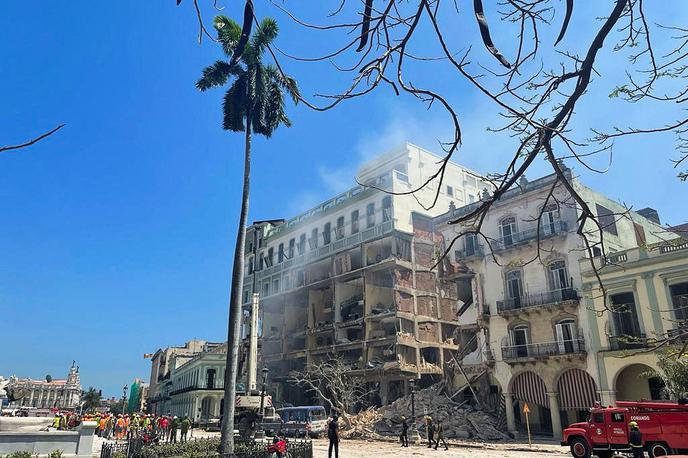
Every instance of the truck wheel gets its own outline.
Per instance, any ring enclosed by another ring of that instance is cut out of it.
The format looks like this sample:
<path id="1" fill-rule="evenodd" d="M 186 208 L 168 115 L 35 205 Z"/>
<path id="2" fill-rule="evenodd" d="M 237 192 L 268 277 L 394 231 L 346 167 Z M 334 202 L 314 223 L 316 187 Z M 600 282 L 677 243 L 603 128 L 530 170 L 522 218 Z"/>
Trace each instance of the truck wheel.
<path id="1" fill-rule="evenodd" d="M 647 447 L 650 458 L 670 455 L 670 451 L 667 445 L 663 443 L 652 443 Z"/>
<path id="2" fill-rule="evenodd" d="M 570 440 L 570 450 L 573 457 L 578 458 L 590 458 L 590 449 L 586 441 L 579 437 L 577 437 Z"/>

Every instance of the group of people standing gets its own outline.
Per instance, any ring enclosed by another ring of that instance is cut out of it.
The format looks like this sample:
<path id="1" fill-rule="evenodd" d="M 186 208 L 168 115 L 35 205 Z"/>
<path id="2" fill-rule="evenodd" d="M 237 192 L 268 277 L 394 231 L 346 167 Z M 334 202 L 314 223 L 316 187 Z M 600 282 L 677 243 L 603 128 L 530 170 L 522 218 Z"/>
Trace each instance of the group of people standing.
<path id="1" fill-rule="evenodd" d="M 444 431 L 442 421 L 440 418 L 435 423 L 429 415 L 425 417 L 428 448 L 433 448 L 434 443 L 434 449 L 437 450 L 441 440 L 445 450 L 448 450 L 448 446 L 444 438 Z M 402 415 L 401 420 L 401 426 L 400 441 L 402 447 L 409 447 L 408 438 L 408 432 L 409 426 L 406 417 Z"/>
<path id="2" fill-rule="evenodd" d="M 192 423 L 188 416 L 180 417 L 167 415 L 135 414 L 130 415 L 126 414 L 94 413 L 88 413 L 81 415 L 70 412 L 57 412 L 51 426 L 58 430 L 71 430 L 84 421 L 89 421 L 97 423 L 95 433 L 100 437 L 113 440 L 122 440 L 136 438 L 143 438 L 176 443 L 178 439 L 182 442 L 188 441 L 188 435 L 192 428 Z"/>

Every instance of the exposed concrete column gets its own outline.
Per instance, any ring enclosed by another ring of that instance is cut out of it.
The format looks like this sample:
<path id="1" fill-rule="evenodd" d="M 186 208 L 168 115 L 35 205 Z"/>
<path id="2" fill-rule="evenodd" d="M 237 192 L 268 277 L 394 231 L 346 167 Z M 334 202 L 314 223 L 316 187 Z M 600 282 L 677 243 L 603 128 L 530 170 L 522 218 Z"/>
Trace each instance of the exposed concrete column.
<path id="1" fill-rule="evenodd" d="M 614 406 L 616 402 L 616 391 L 614 390 L 600 390 L 601 400 L 601 404 L 604 406 Z"/>
<path id="2" fill-rule="evenodd" d="M 389 386 L 389 381 L 387 380 L 382 380 L 380 383 L 380 393 L 381 403 L 384 407 L 388 402 Z"/>
<path id="3" fill-rule="evenodd" d="M 513 402 L 514 401 L 512 393 L 504 393 L 505 403 L 505 409 L 507 425 L 507 432 L 515 432 L 516 430 L 515 419 L 514 415 Z"/>
<path id="4" fill-rule="evenodd" d="M 552 425 L 553 435 L 555 439 L 561 438 L 562 433 L 562 427 L 559 406 L 558 397 L 558 393 L 554 392 L 548 392 L 547 395 L 549 399 L 549 405 Z"/>

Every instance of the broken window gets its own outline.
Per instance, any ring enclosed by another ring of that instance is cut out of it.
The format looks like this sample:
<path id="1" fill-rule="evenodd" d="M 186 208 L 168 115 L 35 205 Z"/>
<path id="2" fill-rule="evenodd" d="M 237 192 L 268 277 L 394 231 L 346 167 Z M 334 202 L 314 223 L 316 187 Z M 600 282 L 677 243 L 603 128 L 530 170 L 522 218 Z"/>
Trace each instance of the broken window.
<path id="1" fill-rule="evenodd" d="M 342 216 L 337 219 L 337 224 L 335 234 L 336 239 L 339 240 L 343 238 L 344 238 L 344 217 Z"/>
<path id="2" fill-rule="evenodd" d="M 314 227 L 311 234 L 311 238 L 308 240 L 310 249 L 313 250 L 317 248 L 318 246 L 318 229 Z"/>
<path id="3" fill-rule="evenodd" d="M 298 247 L 298 254 L 302 256 L 305 252 L 306 239 L 306 235 L 305 233 L 300 235 L 299 240 Z"/>
<path id="4" fill-rule="evenodd" d="M 392 201 L 391 196 L 387 196 L 383 199 L 382 203 L 383 207 L 383 222 L 391 221 L 392 219 Z"/>
<path id="5" fill-rule="evenodd" d="M 360 211 L 356 210 L 351 213 L 351 234 L 355 234 L 358 233 L 359 229 L 359 212 Z"/>
<path id="6" fill-rule="evenodd" d="M 372 228 L 375 224 L 375 208 L 374 203 L 371 203 L 367 205 L 366 210 L 366 224 L 367 228 Z"/>
<path id="7" fill-rule="evenodd" d="M 323 231 L 323 244 L 326 245 L 330 244 L 331 240 L 331 223 L 327 222 L 324 226 Z"/>

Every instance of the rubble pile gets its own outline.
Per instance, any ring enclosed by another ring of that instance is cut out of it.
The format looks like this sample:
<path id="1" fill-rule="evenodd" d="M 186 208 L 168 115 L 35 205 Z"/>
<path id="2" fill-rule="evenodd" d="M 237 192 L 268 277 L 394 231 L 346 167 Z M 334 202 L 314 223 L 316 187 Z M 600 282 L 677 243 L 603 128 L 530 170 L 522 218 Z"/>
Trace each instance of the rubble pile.
<path id="1" fill-rule="evenodd" d="M 443 384 L 439 383 L 415 393 L 416 424 L 420 435 L 425 437 L 425 425 L 424 416 L 426 411 L 433 421 L 442 420 L 445 438 L 452 439 L 471 439 L 485 441 L 495 441 L 508 440 L 509 436 L 498 429 L 498 420 L 493 414 L 478 410 L 466 403 L 455 402 L 445 394 Z M 378 439 L 384 437 L 398 437 L 401 429 L 401 419 L 402 415 L 406 416 L 410 428 L 412 423 L 411 412 L 411 396 L 405 396 L 390 404 L 377 409 L 369 409 L 347 419 L 349 424 L 342 424 L 342 438 Z"/>

